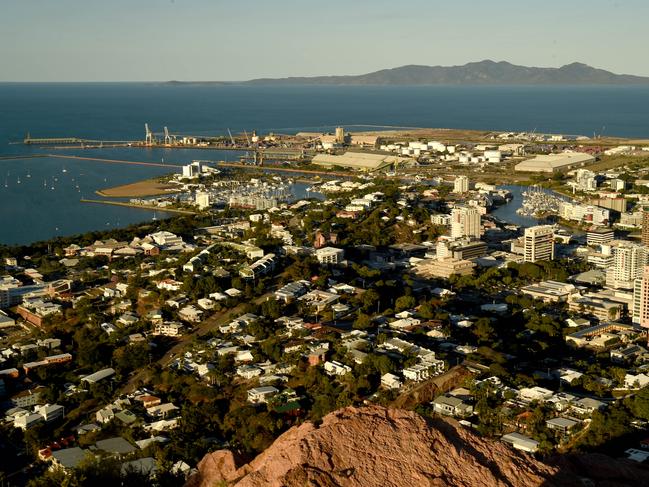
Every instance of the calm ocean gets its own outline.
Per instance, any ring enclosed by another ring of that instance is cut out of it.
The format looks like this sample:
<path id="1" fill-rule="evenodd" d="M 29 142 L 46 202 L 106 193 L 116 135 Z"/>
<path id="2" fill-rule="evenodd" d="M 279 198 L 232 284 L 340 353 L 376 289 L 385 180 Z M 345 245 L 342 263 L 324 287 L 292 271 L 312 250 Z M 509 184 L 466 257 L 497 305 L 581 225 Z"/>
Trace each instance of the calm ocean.
<path id="1" fill-rule="evenodd" d="M 142 139 L 145 121 L 157 132 L 166 124 L 173 133 L 207 135 L 255 129 L 261 132 L 294 133 L 301 130 L 330 130 L 338 124 L 359 129 L 376 125 L 527 131 L 581 135 L 599 134 L 649 138 L 649 87 L 476 87 L 454 86 L 415 87 L 337 87 L 303 86 L 268 87 L 250 86 L 180 86 L 161 84 L 0 84 L 0 156 L 48 151 L 9 142 L 21 141 L 28 132 L 34 137 L 73 136 L 90 139 Z M 0 161 L 0 243 L 26 243 L 51 237 L 120 226 L 151 219 L 150 211 L 79 203 L 80 196 L 92 197 L 95 190 L 171 172 L 165 168 L 118 165 L 47 158 Z M 83 151 L 88 156 L 183 164 L 193 159 L 235 159 L 234 154 L 186 150 L 101 149 Z M 64 150 L 66 154 L 82 152 L 78 150 Z"/>

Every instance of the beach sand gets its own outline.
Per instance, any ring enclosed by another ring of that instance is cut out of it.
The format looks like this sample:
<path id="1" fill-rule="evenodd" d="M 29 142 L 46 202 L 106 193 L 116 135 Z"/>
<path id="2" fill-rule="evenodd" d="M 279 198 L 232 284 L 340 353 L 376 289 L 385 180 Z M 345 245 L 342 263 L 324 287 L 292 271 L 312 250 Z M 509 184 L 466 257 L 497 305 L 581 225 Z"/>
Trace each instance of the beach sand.
<path id="1" fill-rule="evenodd" d="M 106 197 L 140 197 L 161 195 L 179 192 L 178 186 L 161 182 L 154 179 L 150 179 L 129 184 L 118 186 L 97 191 L 97 194 Z"/>

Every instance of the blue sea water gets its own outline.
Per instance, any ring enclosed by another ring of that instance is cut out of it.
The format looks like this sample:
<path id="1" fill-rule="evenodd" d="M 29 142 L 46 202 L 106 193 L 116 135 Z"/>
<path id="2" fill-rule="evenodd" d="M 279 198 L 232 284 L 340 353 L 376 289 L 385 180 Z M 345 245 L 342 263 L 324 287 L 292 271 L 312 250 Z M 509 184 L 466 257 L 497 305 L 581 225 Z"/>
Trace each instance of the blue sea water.
<path id="1" fill-rule="evenodd" d="M 0 156 L 53 151 L 10 143 L 22 140 L 28 132 L 34 137 L 74 136 L 89 139 L 114 140 L 138 140 L 143 138 L 145 121 L 158 133 L 165 125 L 176 134 L 209 135 L 256 129 L 262 133 L 294 133 L 300 131 L 332 130 L 338 124 L 357 130 L 374 126 L 437 127 L 511 131 L 531 131 L 577 135 L 599 134 L 649 138 L 649 87 L 639 86 L 558 86 L 544 87 L 524 86 L 473 87 L 465 86 L 395 87 L 277 86 L 214 86 L 118 83 L 71 84 L 0 83 Z M 80 196 L 92 197 L 95 190 L 172 172 L 164 167 L 130 166 L 95 162 L 40 158 L 0 161 L 0 243 L 25 243 L 61 235 L 125 225 L 150 219 L 152 213 L 142 210 L 79 203 Z M 104 149 L 57 151 L 64 154 L 81 153 L 86 156 L 183 164 L 195 159 L 235 159 L 237 154 L 189 150 L 137 149 Z"/>

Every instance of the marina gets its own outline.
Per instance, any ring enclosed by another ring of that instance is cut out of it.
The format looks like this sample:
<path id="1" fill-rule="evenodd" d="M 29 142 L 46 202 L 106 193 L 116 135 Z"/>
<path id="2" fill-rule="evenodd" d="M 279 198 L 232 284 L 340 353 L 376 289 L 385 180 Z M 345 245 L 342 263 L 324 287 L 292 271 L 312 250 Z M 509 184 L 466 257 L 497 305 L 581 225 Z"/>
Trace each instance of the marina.
<path id="1" fill-rule="evenodd" d="M 516 213 L 522 216 L 540 218 L 549 215 L 556 215 L 560 213 L 562 204 L 570 201 L 569 198 L 547 189 L 537 186 L 530 186 L 522 193 L 523 199 L 520 208 L 516 210 Z"/>
<path id="2" fill-rule="evenodd" d="M 647 96 L 645 87 L 618 87 L 614 104 L 608 102 L 610 87 L 596 87 L 577 90 L 567 87 L 408 87 L 314 87 L 169 86 L 146 84 L 6 84 L 0 87 L 0 103 L 6 115 L 0 122 L 2 148 L 0 158 L 0 203 L 11 210 L 0 215 L 0 242 L 5 244 L 30 242 L 55 236 L 122 226 L 151 219 L 149 211 L 109 205 L 80 204 L 80 198 L 102 199 L 96 192 L 166 175 L 177 171 L 191 160 L 214 158 L 222 169 L 260 170 L 259 166 L 240 163 L 241 156 L 251 152 L 244 133 L 255 127 L 258 135 L 333 132 L 337 124 L 346 124 L 356 130 L 385 130 L 427 127 L 530 131 L 535 127 L 546 133 L 588 134 L 605 122 L 608 132 L 629 137 L 644 137 L 649 129 L 643 116 Z M 149 121 L 153 128 L 174 127 L 170 134 L 190 134 L 196 138 L 219 137 L 227 148 L 212 151 L 198 146 L 164 147 L 164 133 L 161 146 L 127 146 L 143 139 L 143 121 Z M 349 174 L 334 170 L 298 169 L 284 165 L 263 163 L 263 173 L 291 176 L 295 183 L 309 180 L 304 187 L 312 186 L 314 177 L 344 179 Z M 503 220 L 531 224 L 536 220 L 511 211 L 521 199 L 515 192 L 513 201 L 494 210 Z M 80 139 L 72 146 L 32 143 L 45 136 L 55 139 Z M 381 102 L 399 106 L 400 110 L 389 117 L 375 113 Z M 78 118 L 77 107 L 88 103 L 96 105 L 94 115 Z M 228 135 L 228 127 L 241 150 L 235 149 Z M 595 128 L 584 120 L 599 120 Z M 32 142 L 25 146 L 24 140 L 29 132 Z M 121 198 L 148 197 L 128 194 Z M 444 141 L 446 132 L 440 129 L 439 136 Z M 158 209 L 158 219 L 166 215 Z"/>

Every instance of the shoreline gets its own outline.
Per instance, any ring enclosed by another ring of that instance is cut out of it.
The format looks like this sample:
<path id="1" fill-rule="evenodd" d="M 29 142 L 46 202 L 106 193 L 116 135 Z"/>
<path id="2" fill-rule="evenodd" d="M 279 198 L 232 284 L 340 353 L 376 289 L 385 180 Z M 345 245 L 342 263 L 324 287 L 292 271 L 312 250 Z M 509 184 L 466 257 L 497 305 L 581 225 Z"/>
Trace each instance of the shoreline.
<path id="1" fill-rule="evenodd" d="M 83 198 L 79 200 L 82 203 L 89 203 L 109 205 L 140 209 L 151 211 L 158 211 L 166 213 L 172 213 L 186 215 L 195 215 L 199 213 L 193 211 L 170 208 L 161 208 L 156 206 L 148 205 L 142 205 L 126 202 L 100 200 Z"/>

